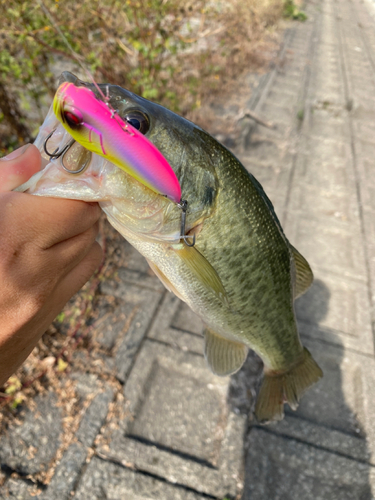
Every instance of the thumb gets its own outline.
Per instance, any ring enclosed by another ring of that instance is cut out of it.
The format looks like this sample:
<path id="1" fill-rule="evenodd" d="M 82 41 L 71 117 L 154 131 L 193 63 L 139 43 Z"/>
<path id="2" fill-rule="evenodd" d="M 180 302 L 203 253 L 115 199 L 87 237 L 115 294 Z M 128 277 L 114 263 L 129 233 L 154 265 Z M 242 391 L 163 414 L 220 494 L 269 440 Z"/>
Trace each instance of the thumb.
<path id="1" fill-rule="evenodd" d="M 34 145 L 28 144 L 14 151 L 7 156 L 0 159 L 0 192 L 11 191 L 25 182 L 34 174 L 41 169 L 41 156 L 39 151 Z"/>

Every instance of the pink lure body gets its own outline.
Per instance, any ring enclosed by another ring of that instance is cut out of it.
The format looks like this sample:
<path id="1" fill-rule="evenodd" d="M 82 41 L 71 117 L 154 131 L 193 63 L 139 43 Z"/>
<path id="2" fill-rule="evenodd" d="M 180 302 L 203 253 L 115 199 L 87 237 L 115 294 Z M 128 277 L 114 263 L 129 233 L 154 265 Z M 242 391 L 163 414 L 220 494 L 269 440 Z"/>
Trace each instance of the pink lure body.
<path id="1" fill-rule="evenodd" d="M 65 82 L 57 90 L 53 105 L 55 115 L 72 137 L 85 148 L 103 157 L 123 170 L 155 192 L 167 197 L 175 203 L 179 203 L 181 199 L 181 188 L 178 180 L 172 168 L 158 149 L 140 132 L 113 112 L 104 102 L 97 99 L 92 91 L 84 87 L 77 87 L 72 83 Z"/>

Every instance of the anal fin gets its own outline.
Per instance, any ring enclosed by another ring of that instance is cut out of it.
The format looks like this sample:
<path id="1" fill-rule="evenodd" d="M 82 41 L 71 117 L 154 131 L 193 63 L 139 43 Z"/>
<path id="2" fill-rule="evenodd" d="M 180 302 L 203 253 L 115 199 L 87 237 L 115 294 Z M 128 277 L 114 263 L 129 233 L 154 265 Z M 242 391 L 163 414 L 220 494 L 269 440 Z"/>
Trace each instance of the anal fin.
<path id="1" fill-rule="evenodd" d="M 204 333 L 205 341 L 205 357 L 213 373 L 217 375 L 223 376 L 232 374 L 239 370 L 243 364 L 246 358 L 248 350 L 246 346 L 243 344 L 225 339 L 208 328 L 207 327 Z"/>
<path id="2" fill-rule="evenodd" d="M 291 245 L 290 246 L 294 260 L 296 273 L 295 278 L 295 285 L 294 298 L 297 298 L 305 292 L 309 288 L 313 281 L 314 277 L 310 266 L 304 257 Z"/>

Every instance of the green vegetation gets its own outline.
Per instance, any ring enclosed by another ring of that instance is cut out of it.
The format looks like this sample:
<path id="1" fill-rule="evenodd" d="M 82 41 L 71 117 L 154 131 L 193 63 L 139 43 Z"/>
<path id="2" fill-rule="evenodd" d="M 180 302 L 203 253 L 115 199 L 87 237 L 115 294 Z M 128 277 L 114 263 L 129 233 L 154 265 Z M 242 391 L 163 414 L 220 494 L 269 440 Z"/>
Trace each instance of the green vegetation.
<path id="1" fill-rule="evenodd" d="M 294 3 L 294 0 L 285 0 L 283 13 L 284 17 L 292 19 L 302 21 L 306 21 L 307 17 L 306 13 L 301 10 L 300 10 L 299 6 Z"/>
<path id="2" fill-rule="evenodd" d="M 73 71 L 84 80 L 88 78 L 58 32 L 59 29 L 97 81 L 118 84 L 183 114 L 199 106 L 203 99 L 222 87 L 224 82 L 260 59 L 260 49 L 282 14 L 283 0 L 233 0 L 207 3 L 203 0 L 89 0 L 47 0 L 31 2 L 24 0 L 0 0 L 0 6 L 7 15 L 0 18 L 0 148 L 13 147 L 34 137 L 38 126 L 43 119 L 56 89 L 56 79 L 63 70 Z"/>

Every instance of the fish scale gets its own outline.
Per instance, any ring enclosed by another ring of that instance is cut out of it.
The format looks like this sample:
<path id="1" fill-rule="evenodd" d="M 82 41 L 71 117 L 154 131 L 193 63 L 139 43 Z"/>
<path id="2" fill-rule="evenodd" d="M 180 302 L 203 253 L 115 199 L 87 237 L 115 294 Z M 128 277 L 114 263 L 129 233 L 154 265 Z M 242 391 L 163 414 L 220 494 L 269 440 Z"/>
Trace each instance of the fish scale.
<path id="1" fill-rule="evenodd" d="M 249 338 L 249 342 L 256 341 L 258 349 L 264 356 L 272 351 L 275 344 L 286 344 L 286 338 L 290 337 L 289 344 L 295 344 L 295 349 L 302 350 L 297 335 L 291 293 L 290 254 L 288 246 L 277 227 L 267 207 L 264 193 L 259 191 L 249 180 L 247 173 L 239 162 L 228 151 L 219 165 L 226 188 L 219 193 L 216 210 L 214 218 L 207 219 L 197 245 L 210 262 L 215 262 L 215 268 L 222 281 L 229 298 L 229 302 L 235 304 L 241 315 L 235 315 L 231 321 L 233 334 L 240 330 Z M 278 349 L 272 358 L 273 364 L 288 366 L 291 357 L 290 350 Z M 219 251 L 223 244 L 227 250 L 224 254 Z M 265 280 L 269 280 L 268 287 Z M 228 217 L 231 222 L 228 226 Z M 237 236 L 234 240 L 233 233 Z"/>
<path id="2" fill-rule="evenodd" d="M 127 113 L 137 111 L 147 116 L 149 128 L 145 133 L 147 138 L 165 158 L 179 182 L 182 198 L 188 202 L 186 225 L 187 237 L 196 236 L 195 246 L 187 246 L 180 237 L 181 210 L 178 206 L 148 187 L 124 170 L 94 154 L 99 145 L 83 143 L 93 153 L 90 165 L 72 181 L 67 172 L 61 173 L 58 163 L 52 161 L 33 183 L 32 178 L 28 185 L 32 194 L 90 200 L 98 200 L 112 225 L 147 259 L 151 267 L 166 287 L 189 305 L 205 322 L 205 356 L 211 370 L 218 375 L 228 375 L 240 369 L 246 358 L 248 348 L 253 349 L 264 361 L 264 377 L 257 400 L 256 415 L 260 423 L 283 418 L 285 401 L 295 410 L 302 394 L 323 375 L 309 352 L 302 345 L 298 333 L 293 304 L 294 299 L 306 291 L 314 278 L 308 263 L 287 240 L 270 201 L 259 182 L 246 170 L 235 156 L 202 129 L 164 108 L 117 86 L 101 84 L 102 91 L 109 96 L 109 102 L 122 120 L 126 121 Z M 79 106 L 80 85 L 98 94 L 95 86 L 82 82 L 68 72 L 62 76 L 75 86 L 75 106 Z M 93 125 L 85 122 L 73 130 L 76 141 L 88 134 L 84 127 Z M 116 164 L 120 166 L 127 161 L 126 148 L 116 148 L 121 157 L 116 157 Z M 96 116 L 95 128 L 105 137 L 100 128 L 100 116 Z M 147 177 L 147 164 L 141 162 L 139 166 Z M 57 97 L 56 109 L 64 110 Z M 42 125 L 40 137 L 47 136 Z M 69 134 L 69 123 L 62 123 Z M 49 131 L 54 128 L 48 117 Z M 83 108 L 81 114 L 90 117 Z M 138 134 L 140 145 L 143 138 Z"/>

